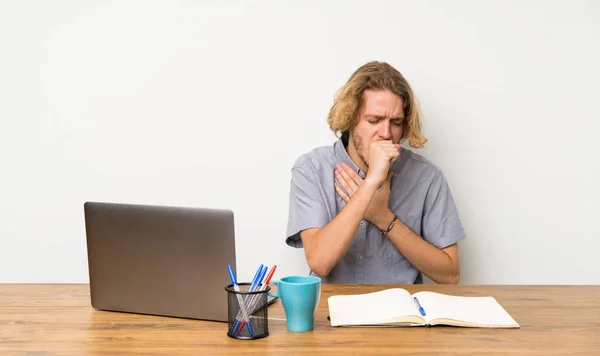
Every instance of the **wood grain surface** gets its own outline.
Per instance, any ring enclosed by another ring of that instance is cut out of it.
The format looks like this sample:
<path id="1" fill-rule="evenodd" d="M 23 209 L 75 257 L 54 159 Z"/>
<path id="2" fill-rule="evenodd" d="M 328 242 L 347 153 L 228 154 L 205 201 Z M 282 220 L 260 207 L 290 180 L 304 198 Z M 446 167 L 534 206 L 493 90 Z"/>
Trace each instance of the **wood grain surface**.
<path id="1" fill-rule="evenodd" d="M 492 355 L 496 354 L 533 355 L 600 355 L 600 286 L 414 285 L 403 286 L 381 285 L 323 285 L 314 331 L 298 333 L 288 331 L 284 320 L 285 316 L 280 300 L 269 307 L 269 336 L 259 340 L 236 340 L 228 337 L 225 323 L 94 310 L 90 305 L 89 286 L 85 284 L 0 284 L 0 355 L 154 355 L 158 354 L 181 355 L 281 355 L 338 355 L 342 354 L 409 355 Z M 371 292 L 394 287 L 402 287 L 411 292 L 426 290 L 455 295 L 495 297 L 520 325 L 521 329 L 487 329 L 438 326 L 430 327 L 387 328 L 383 327 L 335 328 L 329 326 L 327 298 L 334 294 L 351 294 Z"/>

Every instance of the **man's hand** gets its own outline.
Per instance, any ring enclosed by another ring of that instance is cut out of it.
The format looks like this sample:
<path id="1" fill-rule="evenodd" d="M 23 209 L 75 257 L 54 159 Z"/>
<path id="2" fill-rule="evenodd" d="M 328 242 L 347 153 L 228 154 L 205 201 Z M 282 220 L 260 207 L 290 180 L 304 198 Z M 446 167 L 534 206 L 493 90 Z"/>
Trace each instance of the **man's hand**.
<path id="1" fill-rule="evenodd" d="M 387 177 L 380 187 L 374 195 L 368 207 L 365 217 L 366 219 L 377 226 L 381 230 L 387 227 L 393 218 L 394 214 L 390 210 L 389 204 L 391 189 L 391 181 L 393 174 L 391 170 Z"/>
<path id="2" fill-rule="evenodd" d="M 369 204 L 366 212 L 364 218 L 378 226 L 381 229 L 383 225 L 387 225 L 393 216 L 389 208 L 390 188 L 392 173 L 390 170 L 387 177 L 376 191 Z M 364 181 L 359 175 L 346 164 L 337 165 L 335 173 L 336 177 L 340 184 L 335 183 L 335 187 L 336 191 L 347 203 Z"/>
<path id="3" fill-rule="evenodd" d="M 370 144 L 369 165 L 367 176 L 365 179 L 371 181 L 379 186 L 381 184 L 386 180 L 390 166 L 399 156 L 400 144 L 395 144 L 391 141 L 387 140 L 385 141 L 375 141 Z"/>

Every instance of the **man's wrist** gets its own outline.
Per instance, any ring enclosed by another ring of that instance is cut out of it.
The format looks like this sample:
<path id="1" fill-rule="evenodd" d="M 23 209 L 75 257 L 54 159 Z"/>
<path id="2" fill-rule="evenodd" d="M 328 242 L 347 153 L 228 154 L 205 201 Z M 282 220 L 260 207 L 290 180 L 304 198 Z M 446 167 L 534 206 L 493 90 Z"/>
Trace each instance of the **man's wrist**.
<path id="1" fill-rule="evenodd" d="M 371 178 L 371 180 L 368 175 L 362 183 L 371 189 L 377 190 L 381 184 L 376 181 L 376 180 Z"/>
<path id="2" fill-rule="evenodd" d="M 388 209 L 385 213 L 380 215 L 381 216 L 377 219 L 378 220 L 373 222 L 379 229 L 380 230 L 385 230 L 394 218 L 395 216 L 392 212 L 392 211 Z"/>

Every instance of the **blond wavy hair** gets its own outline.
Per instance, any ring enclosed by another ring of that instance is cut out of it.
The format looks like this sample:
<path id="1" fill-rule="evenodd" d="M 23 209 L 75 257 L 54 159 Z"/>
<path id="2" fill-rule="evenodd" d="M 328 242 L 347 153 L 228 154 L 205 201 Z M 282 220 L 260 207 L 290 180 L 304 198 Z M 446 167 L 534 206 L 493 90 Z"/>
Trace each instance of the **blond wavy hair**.
<path id="1" fill-rule="evenodd" d="M 363 65 L 354 72 L 345 84 L 336 94 L 334 102 L 328 114 L 328 123 L 331 129 L 337 134 L 341 134 L 342 139 L 347 142 L 350 132 L 358 122 L 358 116 L 360 108 L 364 101 L 363 94 L 365 90 L 389 90 L 403 99 L 405 119 L 403 123 L 403 130 L 401 141 L 407 141 L 412 148 L 422 148 L 427 141 L 422 132 L 421 114 L 419 109 L 417 100 L 412 89 L 402 74 L 388 63 L 376 61 L 372 61 Z"/>

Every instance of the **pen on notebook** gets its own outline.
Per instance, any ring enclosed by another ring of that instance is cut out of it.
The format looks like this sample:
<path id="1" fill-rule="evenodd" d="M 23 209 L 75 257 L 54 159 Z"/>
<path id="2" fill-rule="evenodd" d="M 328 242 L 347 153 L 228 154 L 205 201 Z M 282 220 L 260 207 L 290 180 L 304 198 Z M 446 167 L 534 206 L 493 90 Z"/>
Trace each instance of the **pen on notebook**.
<path id="1" fill-rule="evenodd" d="M 245 317 L 243 318 L 238 311 L 232 331 L 235 334 L 243 329 L 244 325 L 248 324 L 248 328 L 249 332 L 251 332 L 251 327 L 249 318 L 247 324 L 246 320 L 240 320 L 242 319 L 246 319 Z M 258 280 L 263 278 L 260 277 L 263 273 L 263 264 L 260 265 L 252 280 L 250 290 L 248 291 L 252 291 L 253 286 L 256 285 Z M 242 298 L 239 295 L 238 301 L 240 308 L 244 307 L 245 309 L 246 305 L 243 300 L 248 298 Z"/>
<path id="2" fill-rule="evenodd" d="M 268 267 L 261 264 L 261 268 L 257 278 L 254 279 L 249 290 L 251 292 L 256 291 L 261 284 L 264 277 L 265 277 Z M 246 300 L 245 305 L 247 308 L 252 305 L 252 301 L 257 295 L 249 295 L 244 299 Z M 241 331 L 246 323 L 246 318 L 244 318 L 239 326 L 239 330 L 236 332 L 241 332 Z M 238 311 L 238 317 L 235 317 L 239 320 L 241 318 Z M 237 331 L 234 327 L 234 333 Z"/>
<path id="3" fill-rule="evenodd" d="M 425 316 L 426 315 L 425 311 L 418 300 L 417 297 L 413 297 L 419 309 L 419 313 L 420 312 L 422 316 Z"/>
<path id="4" fill-rule="evenodd" d="M 248 329 L 250 336 L 253 336 L 253 332 L 251 328 L 251 323 L 249 323 L 250 319 L 246 309 L 246 307 L 243 303 L 241 296 L 241 295 L 236 293 L 236 296 L 242 313 L 242 317 L 243 317 L 245 321 L 248 321 Z M 240 290 L 239 286 L 238 286 L 236 278 L 231 266 L 229 264 L 228 269 L 229 275 L 235 291 L 239 292 Z M 239 322 L 237 318 L 234 324 L 233 331 L 234 329 L 235 332 L 236 328 L 235 324 Z"/>

